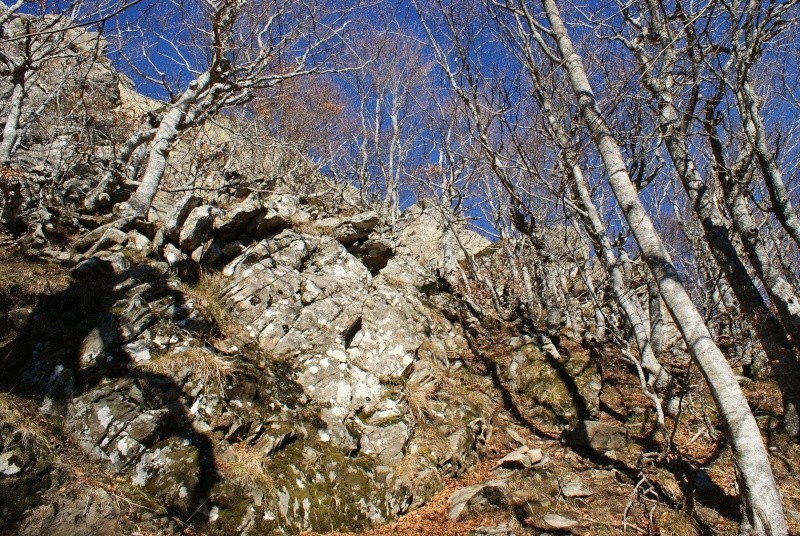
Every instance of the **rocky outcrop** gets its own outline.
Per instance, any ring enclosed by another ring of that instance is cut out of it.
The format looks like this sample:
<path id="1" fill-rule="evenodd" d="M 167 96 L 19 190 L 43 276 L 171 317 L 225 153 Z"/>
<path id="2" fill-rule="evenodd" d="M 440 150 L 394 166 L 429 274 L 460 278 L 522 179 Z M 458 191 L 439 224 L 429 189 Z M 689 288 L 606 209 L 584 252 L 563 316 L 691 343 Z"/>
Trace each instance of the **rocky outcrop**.
<path id="1" fill-rule="evenodd" d="M 262 198 L 253 195 L 223 209 L 187 197 L 157 227 L 130 222 L 97 231 L 95 243 L 85 239 L 70 287 L 30 313 L 39 319 L 18 336 L 21 343 L 9 374 L 19 393 L 39 402 L 41 411 L 58 418 L 79 450 L 163 510 L 163 514 L 189 520 L 208 534 L 290 534 L 305 530 L 353 530 L 384 523 L 428 499 L 448 476 L 457 475 L 476 463 L 490 430 L 490 404 L 478 396 L 465 397 L 449 373 L 462 364 L 460 357 L 468 350 L 458 301 L 410 256 L 393 252 L 380 271 L 359 259 L 359 245 L 378 231 L 370 213 L 324 220 L 330 235 L 317 232 L 306 204 L 289 194 Z M 48 526 L 65 522 L 47 509 L 25 512 L 19 526 Z M 94 517 L 77 517 L 78 530 L 113 531 Z M 103 497 L 92 495 L 91 504 L 105 505 Z"/>
<path id="2" fill-rule="evenodd" d="M 572 353 L 565 350 L 561 352 L 545 337 L 534 338 L 526 337 L 524 339 L 516 338 L 509 343 L 515 348 L 510 357 L 510 362 L 505 371 L 509 387 L 531 402 L 530 417 L 542 422 L 557 424 L 574 424 L 580 419 L 596 416 L 599 412 L 602 382 L 598 365 L 587 352 Z"/>

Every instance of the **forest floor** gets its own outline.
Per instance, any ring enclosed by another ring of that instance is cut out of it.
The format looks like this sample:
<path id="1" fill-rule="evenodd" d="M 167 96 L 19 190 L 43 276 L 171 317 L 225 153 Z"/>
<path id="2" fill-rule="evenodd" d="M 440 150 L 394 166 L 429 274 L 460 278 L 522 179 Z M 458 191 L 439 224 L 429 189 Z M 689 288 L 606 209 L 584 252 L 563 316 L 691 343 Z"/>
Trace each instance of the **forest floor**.
<path id="1" fill-rule="evenodd" d="M 494 424 L 496 431 L 489 442 L 487 455 L 482 462 L 459 478 L 448 480 L 444 488 L 422 507 L 406 514 L 393 523 L 360 533 L 364 536 L 415 535 L 448 536 L 466 535 L 481 527 L 507 527 L 515 534 L 638 535 L 657 536 L 733 535 L 738 533 L 740 512 L 731 454 L 726 442 L 711 399 L 698 372 L 685 362 L 683 380 L 687 383 L 678 420 L 667 418 L 674 446 L 659 461 L 654 458 L 663 452 L 664 442 L 657 432 L 649 400 L 641 393 L 636 375 L 612 352 L 607 353 L 601 367 L 603 379 L 600 421 L 627 428 L 629 436 L 628 447 L 610 457 L 585 449 L 566 446 L 560 439 L 561 428 L 533 422 L 520 422 L 515 411 L 499 408 Z M 549 457 L 545 468 L 561 482 L 566 479 L 580 482 L 591 490 L 591 496 L 566 499 L 555 486 L 551 511 L 579 522 L 567 531 L 548 530 L 534 519 L 525 518 L 523 505 L 508 504 L 474 516 L 453 520 L 448 515 L 450 497 L 459 489 L 498 478 L 498 460 L 520 445 L 520 438 L 531 448 L 539 448 Z M 775 475 L 784 500 L 790 534 L 800 535 L 800 446 L 778 431 L 780 395 L 774 380 L 762 379 L 757 381 L 743 380 L 742 385 L 766 439 Z M 561 344 L 571 352 L 586 352 L 579 344 L 567 340 Z M 514 400 L 518 410 L 525 414 L 526 400 Z M 490 341 L 495 353 L 504 351 L 495 341 Z M 327 536 L 353 536 L 357 533 L 327 533 Z M 476 534 L 493 534 L 487 530 Z"/>
<path id="2" fill-rule="evenodd" d="M 738 533 L 739 506 L 731 456 L 713 405 L 698 371 L 688 363 L 671 363 L 672 368 L 682 370 L 683 400 L 678 420 L 667 419 L 674 447 L 658 462 L 650 455 L 663 453 L 664 442 L 657 433 L 649 400 L 641 393 L 636 375 L 612 350 L 603 349 L 599 358 L 603 383 L 599 420 L 628 429 L 628 446 L 611 457 L 562 444 L 560 427 L 518 418 L 530 412 L 532 402 L 515 397 L 513 409 L 503 404 L 501 392 L 493 395 L 498 402 L 491 435 L 483 461 L 457 479 L 450 479 L 430 501 L 388 525 L 360 533 L 364 536 L 413 535 L 451 536 L 468 534 L 479 527 L 510 526 L 516 535 L 544 533 L 537 520 L 525 517 L 523 505 L 512 503 L 481 514 L 453 521 L 448 515 L 450 497 L 456 490 L 498 478 L 498 460 L 522 444 L 541 449 L 548 459 L 543 466 L 557 479 L 552 495 L 551 511 L 578 521 L 570 533 L 584 535 L 666 535 L 687 536 Z M 779 431 L 780 393 L 772 379 L 742 380 L 742 385 L 769 448 L 773 470 L 779 484 L 791 534 L 800 536 L 800 446 Z M 69 280 L 66 271 L 57 264 L 0 248 L 0 301 L 5 311 L 32 304 L 38 297 L 62 290 Z M 495 333 L 484 345 L 490 358 L 501 366 L 508 353 L 508 333 Z M 565 479 L 578 480 L 592 491 L 588 497 L 566 498 L 559 493 L 559 483 Z M 579 344 L 566 339 L 561 342 L 561 350 L 575 355 L 588 351 Z M 485 365 L 476 361 L 470 365 L 477 370 Z M 346 536 L 341 533 L 331 533 L 327 536 Z"/>

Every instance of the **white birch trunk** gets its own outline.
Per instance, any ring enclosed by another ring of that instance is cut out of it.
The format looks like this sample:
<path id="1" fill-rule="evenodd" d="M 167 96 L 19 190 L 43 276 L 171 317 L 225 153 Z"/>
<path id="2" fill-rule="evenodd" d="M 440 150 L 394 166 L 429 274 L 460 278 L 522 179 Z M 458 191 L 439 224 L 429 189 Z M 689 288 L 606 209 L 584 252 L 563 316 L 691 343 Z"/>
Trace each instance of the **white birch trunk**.
<path id="1" fill-rule="evenodd" d="M 629 176 L 619 147 L 598 110 L 592 89 L 580 58 L 575 51 L 557 6 L 553 0 L 541 0 L 580 109 L 594 143 L 597 147 L 608 175 L 609 183 L 661 293 L 680 330 L 692 356 L 708 384 L 726 428 L 736 465 L 741 497 L 747 520 L 757 535 L 785 535 L 787 530 L 779 495 L 759 429 L 740 387 L 725 357 L 713 341 L 703 320 L 680 281 L 679 276 L 654 226 L 639 199 L 638 193 Z"/>
<path id="2" fill-rule="evenodd" d="M 751 84 L 745 79 L 738 94 L 738 98 L 744 111 L 743 115 L 747 118 L 743 123 L 745 133 L 752 144 L 770 196 L 773 211 L 780 222 L 799 247 L 800 245 L 800 219 L 797 215 L 797 210 L 793 207 L 774 153 L 769 147 L 766 138 L 766 128 L 760 114 L 758 102 L 759 98 Z"/>
<path id="3" fill-rule="evenodd" d="M 184 120 L 191 106 L 196 104 L 201 94 L 206 91 L 211 83 L 211 72 L 205 72 L 199 76 L 181 96 L 164 116 L 159 125 L 153 138 L 149 158 L 139 186 L 134 194 L 128 202 L 130 208 L 137 216 L 146 217 L 166 169 L 169 154 L 179 134 L 179 128 Z"/>
<path id="4" fill-rule="evenodd" d="M 24 73 L 15 73 L 13 77 L 13 88 L 11 96 L 9 100 L 9 110 L 3 130 L 3 138 L 0 144 L 0 166 L 9 166 L 17 141 L 20 122 L 25 94 Z"/>

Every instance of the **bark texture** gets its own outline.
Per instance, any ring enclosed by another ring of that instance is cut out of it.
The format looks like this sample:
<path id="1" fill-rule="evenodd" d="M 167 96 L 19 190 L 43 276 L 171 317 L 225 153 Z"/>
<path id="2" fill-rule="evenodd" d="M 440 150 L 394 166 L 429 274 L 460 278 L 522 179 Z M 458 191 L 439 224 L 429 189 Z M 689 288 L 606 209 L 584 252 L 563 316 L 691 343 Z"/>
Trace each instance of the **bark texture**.
<path id="1" fill-rule="evenodd" d="M 600 113 L 581 59 L 575 51 L 557 6 L 554 0 L 542 0 L 543 7 L 559 50 L 582 116 L 588 127 L 593 142 L 597 147 L 608 175 L 609 183 L 665 302 L 681 332 L 692 356 L 708 384 L 726 428 L 736 464 L 741 497 L 747 521 L 756 534 L 772 535 L 787 534 L 787 529 L 779 495 L 759 429 L 745 398 L 725 357 L 713 341 L 702 317 L 690 299 L 668 254 L 654 226 L 639 199 L 637 191 L 629 176 L 620 148 Z"/>

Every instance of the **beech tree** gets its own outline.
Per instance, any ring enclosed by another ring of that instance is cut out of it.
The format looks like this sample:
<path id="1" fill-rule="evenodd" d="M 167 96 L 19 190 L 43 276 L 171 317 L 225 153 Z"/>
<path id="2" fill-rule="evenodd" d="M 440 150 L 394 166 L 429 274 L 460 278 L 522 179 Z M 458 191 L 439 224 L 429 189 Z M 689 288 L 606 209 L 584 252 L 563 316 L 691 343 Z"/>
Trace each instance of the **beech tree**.
<path id="1" fill-rule="evenodd" d="M 733 452 L 744 510 L 743 526 L 759 534 L 784 534 L 786 529 L 779 496 L 758 427 L 727 359 L 714 342 L 703 317 L 681 281 L 681 277 L 643 204 L 620 145 L 606 117 L 601 113 L 589 78 L 554 1 L 542 0 L 543 18 L 539 9 L 527 1 L 486 1 L 487 8 L 501 10 L 512 15 L 510 19 L 498 18 L 498 24 L 511 38 L 504 43 L 508 55 L 527 62 L 539 105 L 528 108 L 530 113 L 543 115 L 560 154 L 559 162 L 573 184 L 575 198 L 563 198 L 585 221 L 600 256 L 609 272 L 615 292 L 636 336 L 643 365 L 653 354 L 650 339 L 657 314 L 649 325 L 643 312 L 633 301 L 625 301 L 624 276 L 600 212 L 595 210 L 590 187 L 581 168 L 581 155 L 587 152 L 573 137 L 584 131 L 596 150 L 605 178 L 637 247 L 655 282 L 651 298 L 659 294 L 679 328 L 690 354 L 703 374 L 722 417 Z M 500 184 L 513 196 L 519 196 L 512 171 L 525 159 L 512 159 L 504 144 L 494 144 L 492 127 L 514 105 L 505 100 L 497 107 L 492 99 L 503 89 L 488 82 L 488 72 L 475 65 L 476 48 L 472 48 L 469 39 L 484 28 L 479 19 L 471 18 L 465 26 L 457 21 L 468 9 L 448 2 L 437 2 L 438 16 L 444 22 L 428 24 L 422 14 L 427 11 L 417 3 L 417 9 L 423 18 L 429 42 L 450 85 L 464 103 L 475 126 L 474 135 Z M 569 108 L 555 108 L 551 102 L 552 88 L 546 89 L 537 70 L 537 57 L 545 58 L 558 67 L 547 76 L 559 77 L 573 90 L 575 116 Z M 493 34 L 478 43 L 487 47 L 496 42 Z M 534 163 L 526 168 L 531 175 L 541 174 Z M 433 24 L 441 24 L 442 33 L 433 32 Z M 670 145 L 678 161 L 679 145 Z M 517 97 L 525 93 L 522 87 L 515 87 Z M 509 122 L 506 130 L 513 132 L 516 123 Z M 517 147 L 524 153 L 529 148 L 518 142 Z M 662 134 L 672 137 L 673 133 L 662 129 Z M 524 210 L 524 200 L 519 197 L 519 206 Z M 485 84 L 492 87 L 483 93 Z M 661 126 L 671 121 L 668 116 Z"/>
<path id="2" fill-rule="evenodd" d="M 693 357 L 704 377 L 720 411 L 733 452 L 745 515 L 743 522 L 756 534 L 786 534 L 787 530 L 779 493 L 769 463 L 769 459 L 754 417 L 725 357 L 714 342 L 701 316 L 681 283 L 679 275 L 657 232 L 642 205 L 635 187 L 630 178 L 618 144 L 598 108 L 593 91 L 580 57 L 575 50 L 558 8 L 553 0 L 541 0 L 559 54 L 563 62 L 582 117 L 594 143 L 601 155 L 611 189 L 621 207 L 642 254 L 658 285 L 662 297 L 676 322 Z"/>
<path id="3" fill-rule="evenodd" d="M 181 132 L 199 125 L 224 110 L 250 101 L 257 90 L 272 87 L 286 80 L 314 73 L 324 73 L 339 68 L 329 61 L 336 54 L 345 54 L 344 38 L 353 6 L 312 0 L 307 2 L 218 0 L 194 3 L 188 0 L 159 3 L 160 13 L 165 9 L 179 29 L 169 34 L 158 34 L 159 45 L 170 50 L 156 55 L 142 45 L 143 57 L 133 58 L 127 46 L 117 51 L 127 58 L 132 69 L 145 80 L 162 87 L 169 97 L 162 110 L 150 117 L 123 147 L 111 172 L 124 169 L 138 145 L 149 144 L 138 187 L 128 202 L 119 208 L 122 215 L 146 217 L 164 175 L 170 152 Z M 120 28 L 122 38 L 131 31 L 140 39 L 146 32 L 147 18 L 132 28 Z M 189 74 L 178 78 L 178 87 L 171 83 L 163 62 L 172 62 L 172 68 Z M 94 200 L 114 186 L 114 177 L 108 177 L 94 195 Z"/>
<path id="4" fill-rule="evenodd" d="M 624 45 L 632 54 L 638 63 L 642 84 L 653 100 L 660 136 L 674 170 L 704 231 L 704 240 L 750 323 L 754 327 L 775 371 L 784 400 L 784 425 L 787 432 L 796 437 L 800 434 L 800 363 L 797 359 L 797 343 L 793 346 L 788 336 L 797 341 L 796 319 L 798 300 L 795 289 L 779 274 L 763 243 L 749 213 L 741 179 L 727 180 L 728 162 L 719 162 L 726 151 L 711 150 L 713 156 L 692 149 L 692 131 L 703 119 L 703 107 L 716 107 L 702 92 L 725 90 L 721 84 L 715 89 L 706 82 L 717 74 L 708 70 L 709 59 L 718 56 L 727 34 L 709 35 L 708 22 L 723 18 L 707 10 L 707 6 L 685 6 L 679 2 L 649 1 L 619 4 L 620 23 L 594 21 L 599 31 Z M 740 114 L 746 123 L 747 146 L 739 158 L 743 164 L 755 153 L 766 176 L 770 172 L 775 184 L 779 171 L 763 137 L 763 125 L 754 109 L 746 114 Z M 760 4 L 732 5 L 744 14 L 745 32 L 764 25 L 766 18 L 779 25 L 788 4 L 766 15 L 761 22 L 755 23 L 753 10 L 761 10 Z M 733 242 L 741 237 L 752 263 L 763 282 L 769 296 L 780 312 L 779 316 L 773 315 Z M 715 175 L 724 192 L 733 226 L 723 212 L 713 184 L 715 176 L 704 177 L 698 158 L 715 162 L 708 175 Z M 744 102 L 746 93 L 752 95 L 752 85 L 746 76 L 736 76 L 736 103 Z M 773 207 L 781 213 L 781 206 L 792 205 L 784 194 L 775 193 L 786 203 L 773 202 Z M 713 147 L 718 136 L 710 125 L 705 129 Z M 751 51 L 758 39 L 754 37 L 747 40 Z M 725 45 L 726 51 L 739 49 Z M 730 169 L 745 169 L 741 164 Z M 748 99 L 750 108 L 756 105 Z"/>

